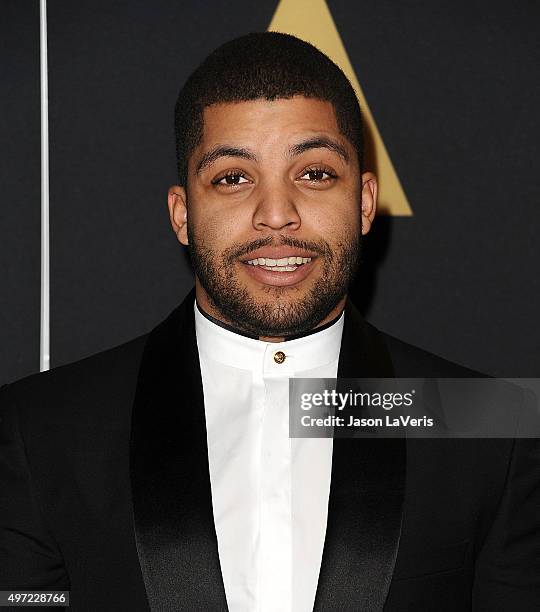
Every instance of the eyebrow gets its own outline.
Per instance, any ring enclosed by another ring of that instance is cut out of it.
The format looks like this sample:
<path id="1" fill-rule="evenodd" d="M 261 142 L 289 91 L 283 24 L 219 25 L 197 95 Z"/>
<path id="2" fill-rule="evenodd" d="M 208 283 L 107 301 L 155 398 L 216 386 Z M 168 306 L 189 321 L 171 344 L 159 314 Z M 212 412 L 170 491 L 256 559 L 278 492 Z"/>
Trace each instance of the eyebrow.
<path id="1" fill-rule="evenodd" d="M 218 159 L 222 157 L 238 157 L 256 162 L 257 158 L 255 154 L 248 149 L 225 145 L 218 145 L 203 155 L 196 168 L 196 174 L 200 174 L 205 169 L 212 164 Z"/>
<path id="2" fill-rule="evenodd" d="M 237 157 L 248 160 L 257 162 L 257 156 L 251 151 L 245 148 L 228 145 L 217 145 L 201 157 L 196 169 L 196 174 L 200 174 L 204 170 L 211 165 L 221 157 Z M 346 148 L 336 141 L 328 137 L 322 136 L 317 136 L 300 142 L 290 147 L 287 154 L 291 157 L 297 156 L 311 149 L 325 148 L 336 153 L 342 158 L 345 163 L 349 164 L 349 156 Z"/>
<path id="3" fill-rule="evenodd" d="M 338 154 L 342 158 L 345 163 L 349 164 L 349 156 L 346 148 L 337 141 L 325 136 L 319 136 L 310 138 L 294 145 L 289 150 L 289 156 L 294 156 L 299 155 L 311 149 L 321 148 L 325 148 Z"/>

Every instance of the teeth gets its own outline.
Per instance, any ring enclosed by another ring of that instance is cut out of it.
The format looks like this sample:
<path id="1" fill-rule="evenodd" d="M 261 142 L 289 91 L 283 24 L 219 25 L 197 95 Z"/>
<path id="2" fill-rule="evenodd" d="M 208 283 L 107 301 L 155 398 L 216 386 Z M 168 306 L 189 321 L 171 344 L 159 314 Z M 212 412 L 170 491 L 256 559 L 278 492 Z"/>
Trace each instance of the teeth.
<path id="1" fill-rule="evenodd" d="M 285 270 L 289 267 L 296 269 L 297 266 L 303 264 L 310 262 L 312 258 L 308 257 L 305 258 L 296 256 L 292 256 L 275 260 L 277 259 L 265 258 L 259 258 L 247 261 L 248 264 L 257 266 L 264 266 L 265 268 L 272 269 L 279 268 L 279 272 Z"/>
<path id="2" fill-rule="evenodd" d="M 271 271 L 283 272 L 288 271 L 292 271 L 296 270 L 298 266 L 278 266 L 270 267 L 264 266 L 264 268 L 263 269 Z"/>

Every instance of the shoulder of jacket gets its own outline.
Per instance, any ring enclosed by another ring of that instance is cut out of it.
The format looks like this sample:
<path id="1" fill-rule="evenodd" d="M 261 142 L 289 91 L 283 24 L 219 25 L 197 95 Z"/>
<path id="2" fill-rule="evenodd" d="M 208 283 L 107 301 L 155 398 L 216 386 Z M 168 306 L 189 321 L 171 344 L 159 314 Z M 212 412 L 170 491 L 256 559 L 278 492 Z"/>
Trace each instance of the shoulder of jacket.
<path id="1" fill-rule="evenodd" d="M 389 351 L 394 368 L 396 376 L 401 377 L 435 377 L 458 378 L 485 377 L 485 374 L 456 363 L 386 333 L 379 331 Z"/>
<path id="2" fill-rule="evenodd" d="M 129 341 L 68 364 L 22 378 L 3 387 L 5 394 L 21 407 L 60 403 L 65 399 L 88 398 L 104 390 L 112 394 L 130 381 L 136 381 L 142 355 L 148 334 L 144 334 Z"/>

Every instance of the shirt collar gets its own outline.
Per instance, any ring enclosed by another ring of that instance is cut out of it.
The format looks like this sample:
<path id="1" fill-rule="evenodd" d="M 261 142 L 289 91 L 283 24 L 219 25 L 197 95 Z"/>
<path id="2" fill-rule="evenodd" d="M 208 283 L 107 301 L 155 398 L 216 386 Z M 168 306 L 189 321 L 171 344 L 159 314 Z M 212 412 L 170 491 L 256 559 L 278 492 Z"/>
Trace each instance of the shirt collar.
<path id="1" fill-rule="evenodd" d="M 332 325 L 308 335 L 278 343 L 263 341 L 236 333 L 217 324 L 201 314 L 195 300 L 194 306 L 196 335 L 199 353 L 201 358 L 218 362 L 224 365 L 251 371 L 260 370 L 264 376 L 291 376 L 320 367 L 338 360 L 344 323 L 344 311 Z M 280 362 L 280 356 L 275 353 L 283 353 L 285 358 Z"/>

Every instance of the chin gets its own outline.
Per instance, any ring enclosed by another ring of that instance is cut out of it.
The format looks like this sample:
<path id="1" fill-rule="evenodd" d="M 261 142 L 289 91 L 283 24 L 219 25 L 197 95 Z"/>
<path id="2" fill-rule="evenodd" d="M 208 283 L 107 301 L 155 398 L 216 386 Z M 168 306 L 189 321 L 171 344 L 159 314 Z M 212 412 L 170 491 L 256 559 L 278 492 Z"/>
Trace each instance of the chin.
<path id="1" fill-rule="evenodd" d="M 248 286 L 246 289 L 253 300 L 259 303 L 275 303 L 275 300 L 283 300 L 283 301 L 291 304 L 302 300 L 307 295 L 309 288 L 301 288 L 297 285 L 286 286 L 260 285 L 255 290 L 251 290 Z"/>

